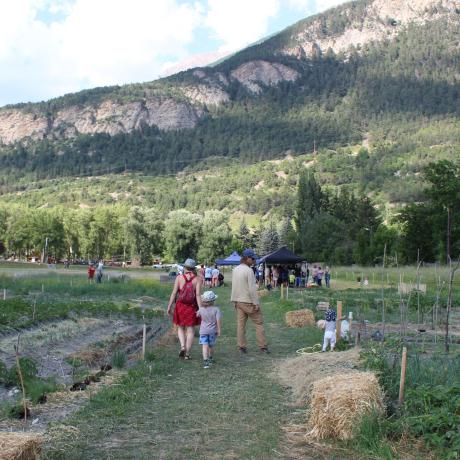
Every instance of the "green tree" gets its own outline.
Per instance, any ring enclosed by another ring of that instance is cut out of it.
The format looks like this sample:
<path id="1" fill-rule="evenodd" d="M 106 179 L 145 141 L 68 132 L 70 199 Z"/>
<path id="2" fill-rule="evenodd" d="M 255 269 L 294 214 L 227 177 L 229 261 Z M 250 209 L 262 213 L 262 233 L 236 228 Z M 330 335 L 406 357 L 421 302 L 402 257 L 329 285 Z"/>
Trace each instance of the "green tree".
<path id="1" fill-rule="evenodd" d="M 228 217 L 225 212 L 215 211 L 206 211 L 202 223 L 202 234 L 201 243 L 198 252 L 198 259 L 202 262 L 209 264 L 214 262 L 216 258 L 227 256 L 230 248 L 233 236 L 230 228 L 228 224 Z"/>
<path id="2" fill-rule="evenodd" d="M 457 252 L 460 250 L 457 235 L 453 235 L 453 230 L 458 224 L 460 209 L 460 166 L 448 160 L 442 160 L 435 163 L 430 163 L 425 169 L 425 178 L 430 182 L 431 186 L 426 192 L 436 206 L 444 211 L 445 215 L 445 220 L 446 262 L 448 262 L 452 254 L 452 250 Z"/>
<path id="3" fill-rule="evenodd" d="M 161 253 L 163 249 L 163 223 L 158 217 L 158 213 L 151 209 L 137 207 L 131 209 L 125 223 L 125 237 L 131 257 L 137 258 L 143 266 L 151 263 L 153 256 Z"/>
<path id="4" fill-rule="evenodd" d="M 119 212 L 119 208 L 96 208 L 89 223 L 89 230 L 87 234 L 87 244 L 85 248 L 88 256 L 100 259 L 109 259 L 116 255 L 121 255 L 123 250 L 123 245 L 122 217 Z"/>
<path id="5" fill-rule="evenodd" d="M 165 222 L 164 236 L 165 244 L 165 249 L 167 256 L 176 261 L 182 262 L 187 258 L 192 257 L 196 258 L 201 243 L 202 233 L 202 218 L 200 215 L 191 213 L 185 210 L 178 210 L 170 212 Z"/>
<path id="6" fill-rule="evenodd" d="M 403 209 L 397 219 L 397 221 L 402 223 L 402 242 L 400 251 L 404 261 L 410 263 L 418 260 L 428 262 L 432 262 L 436 260 L 436 249 L 438 246 L 435 241 L 439 235 L 439 231 L 436 228 L 436 211 L 430 203 L 423 203 L 421 204 L 412 204 Z"/>
<path id="7" fill-rule="evenodd" d="M 273 251 L 280 247 L 278 233 L 276 226 L 274 222 L 270 222 L 264 227 L 263 227 L 260 233 L 258 242 L 257 247 L 257 251 L 259 255 L 264 255 Z"/>

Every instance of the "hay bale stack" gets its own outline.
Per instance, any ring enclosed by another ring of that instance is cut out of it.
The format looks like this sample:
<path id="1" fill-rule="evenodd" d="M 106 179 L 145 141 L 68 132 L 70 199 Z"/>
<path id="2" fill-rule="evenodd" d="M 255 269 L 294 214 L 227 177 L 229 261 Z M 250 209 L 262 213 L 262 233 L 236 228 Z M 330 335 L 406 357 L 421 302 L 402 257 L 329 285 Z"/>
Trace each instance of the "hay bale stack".
<path id="1" fill-rule="evenodd" d="M 372 372 L 354 372 L 333 375 L 314 382 L 310 402 L 310 414 L 307 426 L 308 428 L 307 438 L 322 439 L 331 437 L 346 440 L 352 438 L 354 429 L 358 426 L 363 415 L 374 412 L 383 413 L 384 407 L 383 394 L 376 377 Z"/>
<path id="2" fill-rule="evenodd" d="M 325 329 L 326 321 L 322 319 L 321 319 L 316 322 L 316 324 L 317 328 L 323 330 Z"/>
<path id="3" fill-rule="evenodd" d="M 0 458 L 3 460 L 37 460 L 40 458 L 43 439 L 40 435 L 15 432 L 2 432 L 0 435 Z"/>
<path id="4" fill-rule="evenodd" d="M 285 317 L 285 321 L 287 326 L 297 328 L 308 326 L 312 326 L 315 325 L 315 320 L 314 315 L 312 311 L 308 309 L 304 309 L 300 310 L 292 311 L 286 313 Z"/>

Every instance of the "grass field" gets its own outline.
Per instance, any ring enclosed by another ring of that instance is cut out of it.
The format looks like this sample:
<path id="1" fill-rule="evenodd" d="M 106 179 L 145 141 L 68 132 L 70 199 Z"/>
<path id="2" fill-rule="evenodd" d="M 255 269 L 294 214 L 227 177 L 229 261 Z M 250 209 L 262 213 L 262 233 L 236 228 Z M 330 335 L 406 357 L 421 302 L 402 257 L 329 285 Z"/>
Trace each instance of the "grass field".
<path id="1" fill-rule="evenodd" d="M 217 458 L 262 460 L 276 458 L 289 459 L 446 458 L 457 451 L 435 444 L 436 433 L 426 440 L 428 448 L 416 440 L 419 419 L 414 419 L 411 411 L 424 412 L 418 405 L 421 398 L 431 398 L 430 387 L 451 400 L 456 397 L 454 382 L 458 379 L 458 347 L 455 343 L 449 356 L 443 355 L 441 344 L 423 343 L 413 341 L 408 344 L 410 357 L 409 378 L 418 385 L 408 385 L 409 396 L 425 383 L 428 387 L 423 395 L 415 394 L 408 407 L 407 417 L 367 423 L 354 443 L 327 442 L 323 447 L 306 443 L 299 447 L 289 442 L 283 430 L 287 425 L 306 422 L 305 410 L 292 405 L 293 398 L 290 390 L 279 381 L 275 371 L 279 363 L 295 355 L 295 350 L 321 342 L 323 334 L 316 328 L 290 329 L 283 324 L 286 311 L 307 307 L 313 309 L 318 301 L 343 302 L 345 313 L 353 311 L 356 324 L 368 319 L 371 323 L 380 322 L 382 292 L 386 308 L 386 320 L 398 327 L 400 317 L 399 304 L 401 298 L 393 286 L 399 279 L 399 272 L 389 269 L 387 283 L 371 283 L 365 288 L 354 279 L 358 269 L 338 269 L 330 289 L 289 290 L 289 300 L 280 300 L 279 290 L 269 294 L 262 299 L 267 334 L 272 352 L 268 357 L 257 350 L 253 330 L 249 323 L 249 354 L 241 357 L 235 344 L 236 328 L 233 308 L 229 301 L 229 287 L 218 288 L 218 303 L 224 314 L 223 332 L 216 349 L 216 365 L 210 369 L 203 370 L 199 346 L 195 343 L 192 362 L 177 359 L 178 346 L 175 340 L 168 339 L 158 346 L 150 346 L 145 361 L 132 364 L 122 374 L 121 379 L 97 392 L 64 419 L 52 420 L 43 428 L 49 434 L 44 459 L 190 459 Z M 21 277 L 9 271 L 0 275 L 0 290 L 7 289 L 7 301 L 0 300 L 0 331 L 7 341 L 12 329 L 27 331 L 61 322 L 68 343 L 72 345 L 73 322 L 87 317 L 80 327 L 88 328 L 88 346 L 95 348 L 103 346 L 103 340 L 90 342 L 90 327 L 100 330 L 97 322 L 124 320 L 126 328 L 141 324 L 142 313 L 133 300 L 143 296 L 150 296 L 151 322 L 160 308 L 165 308 L 171 287 L 140 276 L 121 279 L 115 276 L 100 285 L 89 285 L 83 271 L 70 277 L 59 274 L 26 273 L 20 267 Z M 400 344 L 398 332 L 389 333 L 386 345 L 375 344 L 365 351 L 363 365 L 379 373 L 391 407 L 398 381 Z M 416 321 L 422 304 L 428 321 L 436 292 L 434 282 L 418 302 L 407 298 L 410 321 Z M 38 330 L 29 340 L 49 340 Z M 458 281 L 455 285 L 454 306 L 460 302 Z M 445 290 L 438 301 L 445 306 Z M 441 414 L 424 399 L 426 405 L 437 414 Z M 433 278 L 437 274 L 433 270 L 424 274 Z M 120 357 L 123 366 L 126 356 Z"/>

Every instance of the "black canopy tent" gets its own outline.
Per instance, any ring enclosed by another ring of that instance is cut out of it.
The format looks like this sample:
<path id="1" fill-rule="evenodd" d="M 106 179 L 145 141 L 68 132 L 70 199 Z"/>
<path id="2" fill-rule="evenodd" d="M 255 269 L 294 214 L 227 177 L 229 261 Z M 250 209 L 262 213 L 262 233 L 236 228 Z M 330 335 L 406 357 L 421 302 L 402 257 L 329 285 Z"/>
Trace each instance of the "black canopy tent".
<path id="1" fill-rule="evenodd" d="M 277 264 L 284 265 L 300 263 L 305 261 L 305 259 L 301 257 L 296 255 L 292 252 L 285 246 L 284 246 L 272 252 L 265 255 L 256 261 L 258 265 L 262 263 L 267 264 Z"/>
<path id="2" fill-rule="evenodd" d="M 285 246 L 280 248 L 267 254 L 260 258 L 256 261 L 257 265 L 263 264 L 263 274 L 262 276 L 265 283 L 265 269 L 267 265 L 293 265 L 301 263 L 305 261 L 305 259 L 297 255 L 292 252 Z"/>

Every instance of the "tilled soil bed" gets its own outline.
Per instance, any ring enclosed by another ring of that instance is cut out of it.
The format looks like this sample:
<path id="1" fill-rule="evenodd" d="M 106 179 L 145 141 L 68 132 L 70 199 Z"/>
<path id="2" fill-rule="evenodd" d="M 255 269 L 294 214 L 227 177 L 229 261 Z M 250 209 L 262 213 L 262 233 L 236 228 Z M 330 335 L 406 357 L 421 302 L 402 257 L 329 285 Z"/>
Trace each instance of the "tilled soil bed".
<path id="1" fill-rule="evenodd" d="M 47 400 L 45 404 L 32 407 L 32 414 L 25 427 L 22 421 L 0 420 L 0 429 L 16 430 L 21 429 L 39 431 L 45 428 L 49 422 L 61 420 L 79 408 L 89 396 L 104 386 L 112 384 L 120 373 L 114 370 L 102 374 L 97 382 L 91 382 L 84 391 L 69 392 L 70 385 L 82 378 L 75 375 L 76 369 L 88 376 L 95 374 L 110 363 L 113 353 L 120 350 L 128 356 L 128 366 L 133 360 L 134 355 L 142 349 L 143 321 L 130 319 L 90 318 L 83 317 L 73 320 L 69 319 L 46 324 L 20 332 L 19 344 L 20 356 L 33 359 L 38 364 L 38 376 L 44 378 L 52 378 L 63 387 L 61 391 L 47 395 Z M 15 364 L 14 346 L 18 343 L 18 334 L 10 334 L 0 338 L 0 360 L 10 367 Z M 169 321 L 162 318 L 147 321 L 146 334 L 146 342 L 157 341 L 169 328 Z M 7 388 L 0 384 L 0 404 L 13 403 L 18 397 L 18 389 Z"/>

